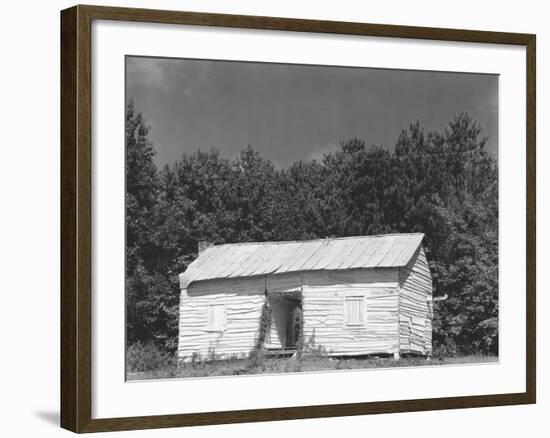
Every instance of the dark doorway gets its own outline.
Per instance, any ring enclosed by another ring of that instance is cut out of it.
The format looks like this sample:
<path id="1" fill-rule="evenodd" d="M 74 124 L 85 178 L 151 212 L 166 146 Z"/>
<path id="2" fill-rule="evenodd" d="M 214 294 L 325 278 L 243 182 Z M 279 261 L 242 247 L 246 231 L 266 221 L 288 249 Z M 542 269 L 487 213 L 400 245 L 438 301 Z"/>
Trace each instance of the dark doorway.
<path id="1" fill-rule="evenodd" d="M 288 307 L 288 316 L 286 328 L 286 343 L 285 348 L 289 348 L 293 349 L 296 348 L 301 330 L 302 330 L 302 319 L 301 300 L 289 298 L 287 303 Z"/>
<path id="2" fill-rule="evenodd" d="M 302 319 L 302 299 L 301 292 L 297 291 L 287 292 L 274 292 L 269 295 L 269 302 L 272 314 L 272 324 L 267 343 L 271 349 L 290 350 L 295 349 L 297 345 L 301 331 Z"/>

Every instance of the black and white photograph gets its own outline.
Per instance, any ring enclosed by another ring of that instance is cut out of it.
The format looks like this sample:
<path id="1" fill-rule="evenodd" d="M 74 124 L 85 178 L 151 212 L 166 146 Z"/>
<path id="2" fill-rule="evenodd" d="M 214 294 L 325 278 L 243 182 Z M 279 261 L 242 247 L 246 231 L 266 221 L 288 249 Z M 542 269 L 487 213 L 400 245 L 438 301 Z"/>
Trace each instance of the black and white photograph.
<path id="1" fill-rule="evenodd" d="M 360 369 L 481 364 L 499 361 L 499 170 L 498 166 L 499 78 L 497 74 L 391 69 L 330 65 L 289 64 L 224 60 L 125 56 L 126 253 L 125 258 L 126 380 L 140 380 L 292 373 L 343 372 Z"/>
<path id="2" fill-rule="evenodd" d="M 2 105 L 4 110 L 1 231 L 2 345 L 1 436 L 53 438 L 99 433 L 98 437 L 213 438 L 323 438 L 368 436 L 422 438 L 443 434 L 445 438 L 537 438 L 548 423 L 550 380 L 540 377 L 550 360 L 545 340 L 550 338 L 544 290 L 550 288 L 550 233 L 543 224 L 549 222 L 550 156 L 543 146 L 549 138 L 550 78 L 550 28 L 544 2 L 464 1 L 453 7 L 435 0 L 378 2 L 334 1 L 114 0 L 85 2 L 5 2 L 2 35 L 4 54 Z"/>

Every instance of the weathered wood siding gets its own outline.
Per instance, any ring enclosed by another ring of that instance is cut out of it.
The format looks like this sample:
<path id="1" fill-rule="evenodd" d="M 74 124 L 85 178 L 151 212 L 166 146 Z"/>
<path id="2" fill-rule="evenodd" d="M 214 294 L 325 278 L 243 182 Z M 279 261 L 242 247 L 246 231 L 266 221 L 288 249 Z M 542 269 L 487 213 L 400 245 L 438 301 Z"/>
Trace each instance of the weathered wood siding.
<path id="1" fill-rule="evenodd" d="M 199 354 L 203 358 L 207 357 L 213 352 L 221 357 L 240 356 L 248 354 L 253 347 L 258 333 L 262 307 L 264 302 L 265 278 L 260 278 L 245 279 L 217 280 L 192 283 L 188 289 L 181 290 L 180 299 L 180 311 L 178 357 L 182 359 L 190 359 L 194 353 Z M 223 304 L 225 308 L 225 322 L 223 331 L 208 331 L 208 307 L 214 304 Z"/>
<path id="2" fill-rule="evenodd" d="M 303 309 L 305 342 L 314 340 L 315 346 L 323 346 L 329 355 L 355 355 L 397 352 L 399 347 L 398 336 L 398 280 L 397 269 L 388 268 L 386 269 L 360 269 L 345 271 L 325 271 L 305 273 L 303 277 Z M 360 326 L 346 326 L 344 300 L 346 296 L 364 296 L 366 308 L 366 323 Z"/>
<path id="3" fill-rule="evenodd" d="M 432 295 L 432 278 L 424 250 L 421 246 L 407 266 L 399 269 L 400 294 L 399 303 L 399 318 L 400 350 L 406 352 L 414 352 L 424 354 L 430 354 L 432 349 L 432 318 L 430 302 Z"/>
<path id="4" fill-rule="evenodd" d="M 399 277 L 397 268 L 376 269 L 354 269 L 343 271 L 314 271 L 241 279 L 212 280 L 192 283 L 187 289 L 181 289 L 178 356 L 182 359 L 189 359 L 195 352 L 204 358 L 213 352 L 223 357 L 248 354 L 253 347 L 259 331 L 261 311 L 265 298 L 264 292 L 267 287 L 273 314 L 273 320 L 268 341 L 271 348 L 285 345 L 286 314 L 284 300 L 277 299 L 278 294 L 301 291 L 305 341 L 323 347 L 330 355 L 355 355 L 399 352 Z M 350 326 L 345 323 L 345 296 L 361 296 L 365 299 L 366 319 L 362 326 Z M 225 304 L 226 319 L 223 331 L 208 331 L 208 307 L 214 304 Z"/>

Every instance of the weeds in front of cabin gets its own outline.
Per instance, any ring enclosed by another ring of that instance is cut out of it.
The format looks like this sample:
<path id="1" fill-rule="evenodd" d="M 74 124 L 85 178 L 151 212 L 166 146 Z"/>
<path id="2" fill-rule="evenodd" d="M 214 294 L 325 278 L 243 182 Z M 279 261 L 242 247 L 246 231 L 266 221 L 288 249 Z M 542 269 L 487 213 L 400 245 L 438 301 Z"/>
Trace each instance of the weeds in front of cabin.
<path id="1" fill-rule="evenodd" d="M 187 378 L 265 374 L 278 374 L 304 372 L 335 371 L 356 370 L 361 369 L 448 365 L 492 363 L 498 361 L 498 356 L 463 356 L 427 359 L 423 357 L 403 357 L 397 361 L 390 357 L 334 358 L 322 353 L 318 355 L 303 355 L 299 361 L 294 358 L 264 358 L 261 366 L 255 367 L 251 366 L 249 357 L 233 356 L 222 360 L 210 361 L 197 357 L 193 360 L 177 365 L 175 360 L 169 360 L 158 369 L 143 372 L 128 372 L 127 380 L 140 380 L 178 378 Z M 316 347 L 316 351 L 322 351 L 320 347 Z"/>
<path id="2" fill-rule="evenodd" d="M 176 357 L 162 350 L 152 342 L 142 343 L 143 342 L 138 342 L 129 346 L 126 351 L 126 369 L 128 373 L 154 371 L 166 366 L 171 366 Z"/>
<path id="3" fill-rule="evenodd" d="M 218 354 L 212 344 L 204 357 L 198 352 L 193 353 L 188 362 L 178 361 L 175 355 L 164 352 L 152 343 L 137 343 L 129 346 L 126 354 L 127 380 L 136 380 L 243 375 L 272 374 L 377 368 L 409 367 L 477 363 L 488 363 L 498 361 L 498 356 L 457 356 L 448 351 L 436 350 L 431 361 L 421 356 L 403 356 L 397 361 L 389 356 L 335 357 L 323 346 L 316 343 L 315 330 L 306 341 L 303 332 L 303 317 L 301 311 L 297 313 L 295 324 L 297 335 L 296 353 L 291 358 L 269 357 L 265 347 L 266 339 L 271 327 L 271 311 L 267 299 L 262 308 L 258 335 L 254 346 L 248 355 L 234 355 L 229 357 Z"/>
<path id="4" fill-rule="evenodd" d="M 128 380 L 133 380 L 145 378 L 151 379 L 158 378 L 164 378 L 175 377 L 177 370 L 177 360 L 175 354 L 171 354 L 161 350 L 158 346 L 151 342 L 144 343 L 138 342 L 128 346 L 126 350 L 126 375 Z"/>
<path id="5" fill-rule="evenodd" d="M 318 358 L 318 359 L 325 358 L 329 358 L 329 353 L 323 345 L 316 345 L 316 339 L 315 328 L 312 334 L 308 340 L 303 345 L 303 356 L 309 359 Z"/>
<path id="6" fill-rule="evenodd" d="M 255 373 L 254 370 L 258 370 L 265 371 L 266 367 L 266 358 L 265 343 L 271 328 L 272 313 L 267 296 L 262 306 L 258 334 L 255 344 L 249 355 L 246 369 L 252 373 Z"/>

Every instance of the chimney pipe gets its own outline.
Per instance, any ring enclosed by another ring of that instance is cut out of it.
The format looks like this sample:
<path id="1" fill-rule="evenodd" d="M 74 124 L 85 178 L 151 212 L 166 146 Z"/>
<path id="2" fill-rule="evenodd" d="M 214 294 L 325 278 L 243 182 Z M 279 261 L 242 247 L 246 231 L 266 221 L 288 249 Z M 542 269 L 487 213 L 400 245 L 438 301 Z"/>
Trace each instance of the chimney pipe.
<path id="1" fill-rule="evenodd" d="M 205 240 L 202 240 L 198 242 L 198 255 L 200 255 L 205 250 L 212 245 L 209 241 Z"/>

